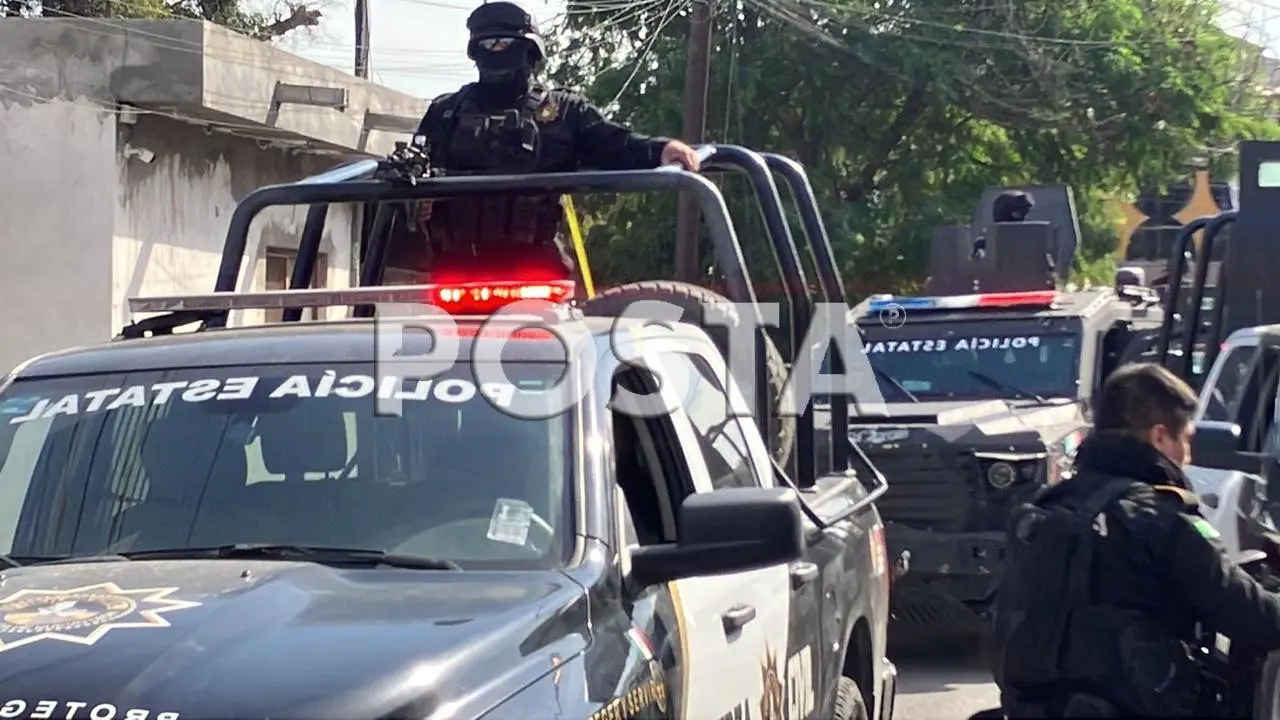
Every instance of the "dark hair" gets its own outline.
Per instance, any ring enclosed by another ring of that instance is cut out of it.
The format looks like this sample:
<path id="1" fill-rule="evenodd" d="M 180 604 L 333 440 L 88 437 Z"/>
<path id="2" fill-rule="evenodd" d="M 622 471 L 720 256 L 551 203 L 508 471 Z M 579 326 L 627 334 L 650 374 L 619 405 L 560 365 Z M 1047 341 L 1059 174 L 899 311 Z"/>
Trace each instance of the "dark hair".
<path id="1" fill-rule="evenodd" d="M 1198 399 L 1193 390 L 1182 380 L 1161 365 L 1150 363 L 1140 363 L 1123 366 L 1108 377 L 1094 400 L 1094 426 L 1097 431 L 1118 431 L 1142 436 L 1153 427 L 1161 425 L 1180 435 L 1192 421 L 1198 405 Z"/>

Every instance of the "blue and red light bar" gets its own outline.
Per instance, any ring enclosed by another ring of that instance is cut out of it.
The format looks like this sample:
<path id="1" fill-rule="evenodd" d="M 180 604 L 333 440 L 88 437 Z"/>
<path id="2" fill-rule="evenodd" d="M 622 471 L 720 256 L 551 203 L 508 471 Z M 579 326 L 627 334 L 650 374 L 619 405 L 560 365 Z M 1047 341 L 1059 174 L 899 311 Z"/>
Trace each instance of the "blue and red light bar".
<path id="1" fill-rule="evenodd" d="M 869 308 L 870 312 L 899 311 L 923 311 L 1039 307 L 1050 307 L 1060 299 L 1060 293 L 1055 290 L 1014 292 L 930 297 L 897 297 L 890 295 L 877 295 L 870 301 Z"/>

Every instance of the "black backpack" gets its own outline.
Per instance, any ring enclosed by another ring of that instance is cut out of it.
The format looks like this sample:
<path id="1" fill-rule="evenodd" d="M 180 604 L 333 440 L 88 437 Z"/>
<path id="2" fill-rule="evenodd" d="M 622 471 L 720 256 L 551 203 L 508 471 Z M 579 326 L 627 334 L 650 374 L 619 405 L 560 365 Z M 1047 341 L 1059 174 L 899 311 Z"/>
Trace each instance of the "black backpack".
<path id="1" fill-rule="evenodd" d="M 1071 627 L 1073 613 L 1087 606 L 1094 544 L 1093 520 L 1112 502 L 1125 494 L 1135 482 L 1127 479 L 1115 479 L 1093 493 L 1078 505 L 1062 504 L 1042 505 L 1040 499 L 1020 506 L 1011 513 L 1007 529 L 1007 566 L 997 593 L 994 638 L 993 675 L 1002 691 L 1052 686 L 1064 679 L 1063 664 L 1066 638 Z"/>

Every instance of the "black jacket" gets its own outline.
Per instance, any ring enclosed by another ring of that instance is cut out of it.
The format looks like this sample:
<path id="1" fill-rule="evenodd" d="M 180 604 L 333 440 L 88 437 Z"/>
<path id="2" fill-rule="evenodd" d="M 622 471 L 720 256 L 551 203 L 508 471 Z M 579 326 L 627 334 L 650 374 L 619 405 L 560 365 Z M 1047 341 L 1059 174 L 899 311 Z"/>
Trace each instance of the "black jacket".
<path id="1" fill-rule="evenodd" d="M 548 91 L 547 102 L 556 108 L 555 118 L 547 124 L 559 126 L 543 133 L 545 138 L 551 138 L 540 154 L 538 172 L 570 172 L 585 168 L 605 170 L 649 169 L 659 166 L 662 151 L 669 139 L 638 134 L 621 125 L 606 120 L 598 109 L 581 95 L 563 90 L 553 89 Z M 427 136 L 429 147 L 440 148 L 448 141 L 448 124 L 444 113 L 455 106 L 463 93 L 471 93 L 472 100 L 484 108 L 500 111 L 516 103 L 511 97 L 494 96 L 478 82 L 433 99 L 419 126 L 418 134 Z M 569 142 L 556 142 L 557 137 L 567 137 Z"/>
<path id="2" fill-rule="evenodd" d="M 1009 711 L 1052 708 L 1047 716 L 1060 717 L 1069 695 L 1082 692 L 1103 698 L 1132 715 L 1194 717 L 1206 696 L 1193 685 L 1202 671 L 1191 666 L 1189 649 L 1219 633 L 1231 639 L 1233 650 L 1256 655 L 1280 648 L 1280 596 L 1267 591 L 1229 559 L 1214 529 L 1200 513 L 1198 501 L 1184 473 L 1150 445 L 1128 436 L 1095 432 L 1079 447 L 1075 476 L 1042 492 L 1034 504 L 1043 509 L 1068 508 L 1075 512 L 1100 497 L 1115 496 L 1085 527 L 1091 527 L 1089 562 L 1075 568 L 1087 567 L 1086 602 L 1065 599 L 1065 607 L 1033 592 L 1010 592 L 1010 605 L 998 609 L 996 639 L 1002 702 Z M 1059 656 L 1061 680 L 1049 686 L 1023 687 L 1009 683 L 1015 667 L 1026 677 L 1048 650 L 1030 647 L 1026 641 L 1010 644 L 1009 623 L 1021 623 L 1044 630 L 1065 612 L 1071 613 Z M 1006 578 L 1011 587 L 1054 586 L 1050 578 L 1060 583 L 1063 569 L 1045 567 L 1046 576 Z M 1028 565 L 1017 572 L 1034 576 L 1041 566 Z M 1037 658 L 1018 657 L 1019 653 L 1037 653 Z M 1002 614 L 1009 617 L 1002 631 Z"/>
<path id="3" fill-rule="evenodd" d="M 1089 437 L 1078 450 L 1076 476 L 1044 492 L 1042 503 L 1071 502 L 1087 496 L 1116 477 L 1139 481 L 1123 496 L 1106 508 L 1103 521 L 1095 523 L 1095 549 L 1090 594 L 1096 602 L 1142 613 L 1175 638 L 1191 639 L 1198 622 L 1231 639 L 1234 644 L 1262 652 L 1280 649 L 1280 595 L 1269 592 L 1230 560 L 1216 533 L 1199 512 L 1199 504 L 1184 473 L 1150 445 L 1126 436 L 1098 433 Z"/>
<path id="4" fill-rule="evenodd" d="M 417 135 L 425 135 L 433 164 L 445 171 L 523 173 L 574 172 L 584 168 L 620 170 L 657 168 L 668 138 L 642 136 L 607 120 L 582 96 L 561 90 L 530 93 L 527 86 L 494 87 L 475 82 L 433 100 L 419 126 Z M 562 210 L 558 194 L 537 198 L 498 195 L 436 202 L 427 223 L 427 232 L 434 250 L 428 262 L 420 249 L 408 248 L 400 264 L 472 278 L 506 268 L 569 277 L 575 264 L 559 233 Z M 498 141 L 467 130 L 466 123 L 504 115 L 513 110 L 526 114 L 537 126 L 538 151 L 530 156 L 523 153 L 523 134 Z"/>

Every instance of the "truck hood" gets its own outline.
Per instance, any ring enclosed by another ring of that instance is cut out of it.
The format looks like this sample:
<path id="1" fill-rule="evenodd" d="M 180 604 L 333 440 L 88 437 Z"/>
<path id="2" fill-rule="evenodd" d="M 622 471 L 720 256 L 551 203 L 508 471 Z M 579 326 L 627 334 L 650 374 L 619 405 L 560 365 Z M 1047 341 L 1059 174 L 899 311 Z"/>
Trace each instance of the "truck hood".
<path id="1" fill-rule="evenodd" d="M 889 403 L 850 417 L 850 438 L 864 445 L 878 446 L 905 441 L 909 438 L 930 436 L 949 442 L 962 443 L 979 451 L 995 451 L 1066 434 L 1084 423 L 1082 411 L 1078 403 L 1063 399 L 1044 404 L 1026 401 L 936 401 L 916 403 Z"/>
<path id="2" fill-rule="evenodd" d="M 558 663 L 582 652 L 589 640 L 584 589 L 559 572 L 473 572 L 335 568 L 309 563 L 226 560 L 169 560 L 35 566 L 3 571 L 0 591 L 0 717 L 88 718 L 95 706 L 112 706 L 93 715 L 101 720 L 242 719 L 432 717 L 478 701 L 497 702 L 554 670 Z"/>

